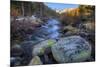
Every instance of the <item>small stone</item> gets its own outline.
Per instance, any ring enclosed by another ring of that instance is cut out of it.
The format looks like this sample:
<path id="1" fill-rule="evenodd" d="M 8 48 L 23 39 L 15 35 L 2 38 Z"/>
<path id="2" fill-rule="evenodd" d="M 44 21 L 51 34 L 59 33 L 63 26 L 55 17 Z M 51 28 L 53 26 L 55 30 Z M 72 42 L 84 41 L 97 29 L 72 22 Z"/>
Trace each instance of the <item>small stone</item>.
<path id="1" fill-rule="evenodd" d="M 39 57 L 37 56 L 33 57 L 34 58 L 30 61 L 29 65 L 41 65 L 42 63 Z"/>

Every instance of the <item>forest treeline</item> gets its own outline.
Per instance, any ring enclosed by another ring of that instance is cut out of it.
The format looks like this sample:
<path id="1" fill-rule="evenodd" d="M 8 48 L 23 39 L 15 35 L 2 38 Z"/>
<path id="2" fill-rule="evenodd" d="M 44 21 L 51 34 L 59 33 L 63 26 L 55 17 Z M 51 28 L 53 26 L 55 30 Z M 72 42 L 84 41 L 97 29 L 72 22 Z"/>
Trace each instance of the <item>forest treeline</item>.
<path id="1" fill-rule="evenodd" d="M 77 23 L 88 21 L 95 22 L 95 6 L 91 5 L 79 5 L 79 7 L 71 10 L 69 11 L 64 12 L 60 14 L 53 10 L 47 6 L 42 2 L 32 2 L 22 1 L 24 2 L 20 1 L 11 1 L 11 16 L 15 16 L 13 17 L 20 16 L 30 16 L 35 15 L 40 18 L 44 18 L 47 17 L 45 18 L 50 17 L 59 17 L 63 24 L 65 25 L 70 24 L 74 25 L 75 24 L 79 24 Z"/>
<path id="2" fill-rule="evenodd" d="M 30 16 L 35 15 L 40 18 L 40 17 L 44 17 L 42 18 L 50 16 L 51 17 L 58 17 L 59 15 L 59 14 L 55 12 L 55 11 L 48 7 L 49 6 L 44 5 L 44 3 L 40 2 L 34 2 L 20 1 L 11 1 L 11 16 Z"/>

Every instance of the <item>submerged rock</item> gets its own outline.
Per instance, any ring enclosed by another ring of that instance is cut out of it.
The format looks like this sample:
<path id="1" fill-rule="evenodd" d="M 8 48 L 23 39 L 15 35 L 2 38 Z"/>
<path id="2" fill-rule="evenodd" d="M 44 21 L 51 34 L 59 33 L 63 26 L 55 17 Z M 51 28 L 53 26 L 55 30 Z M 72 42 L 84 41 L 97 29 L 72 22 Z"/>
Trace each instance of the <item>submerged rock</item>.
<path id="1" fill-rule="evenodd" d="M 38 44 L 35 45 L 33 49 L 33 53 L 32 51 L 33 55 L 43 55 L 44 54 L 46 49 L 49 47 L 50 47 L 56 43 L 56 41 L 52 39 L 48 39 L 48 40 L 43 41 Z"/>
<path id="2" fill-rule="evenodd" d="M 79 36 L 70 36 L 68 37 L 62 38 L 55 44 L 51 47 L 51 48 L 53 55 L 53 56 L 57 62 L 58 61 L 59 63 L 72 62 L 81 62 L 87 60 L 89 57 L 90 59 L 91 53 L 91 45 L 84 39 Z"/>
<path id="3" fill-rule="evenodd" d="M 37 56 L 33 57 L 34 58 L 30 61 L 29 65 L 41 65 L 42 63 L 39 57 Z"/>

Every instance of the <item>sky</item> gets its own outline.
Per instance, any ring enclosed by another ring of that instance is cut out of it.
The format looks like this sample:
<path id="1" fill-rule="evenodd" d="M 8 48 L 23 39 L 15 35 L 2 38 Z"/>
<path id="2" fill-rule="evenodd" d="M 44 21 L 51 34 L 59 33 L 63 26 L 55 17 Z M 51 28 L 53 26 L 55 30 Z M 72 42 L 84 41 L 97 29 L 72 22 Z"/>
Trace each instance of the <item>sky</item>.
<path id="1" fill-rule="evenodd" d="M 43 3 L 46 5 L 51 8 L 55 10 L 56 9 L 57 10 L 61 10 L 67 8 L 76 8 L 80 5 L 76 4 L 69 4 L 57 3 Z"/>

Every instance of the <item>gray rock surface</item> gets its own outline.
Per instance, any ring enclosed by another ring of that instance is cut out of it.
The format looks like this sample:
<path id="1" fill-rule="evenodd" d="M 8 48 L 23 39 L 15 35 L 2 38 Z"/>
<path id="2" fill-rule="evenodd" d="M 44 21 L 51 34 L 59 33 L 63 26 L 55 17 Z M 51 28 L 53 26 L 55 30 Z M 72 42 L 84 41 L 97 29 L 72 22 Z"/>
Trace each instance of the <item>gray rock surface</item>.
<path id="1" fill-rule="evenodd" d="M 51 49 L 53 54 L 53 56 L 57 62 L 58 61 L 59 63 L 72 62 L 81 62 L 87 60 L 89 57 L 90 59 L 91 51 L 91 45 L 84 39 L 79 36 L 68 36 L 70 37 L 61 38 L 57 43 L 53 45 Z"/>

